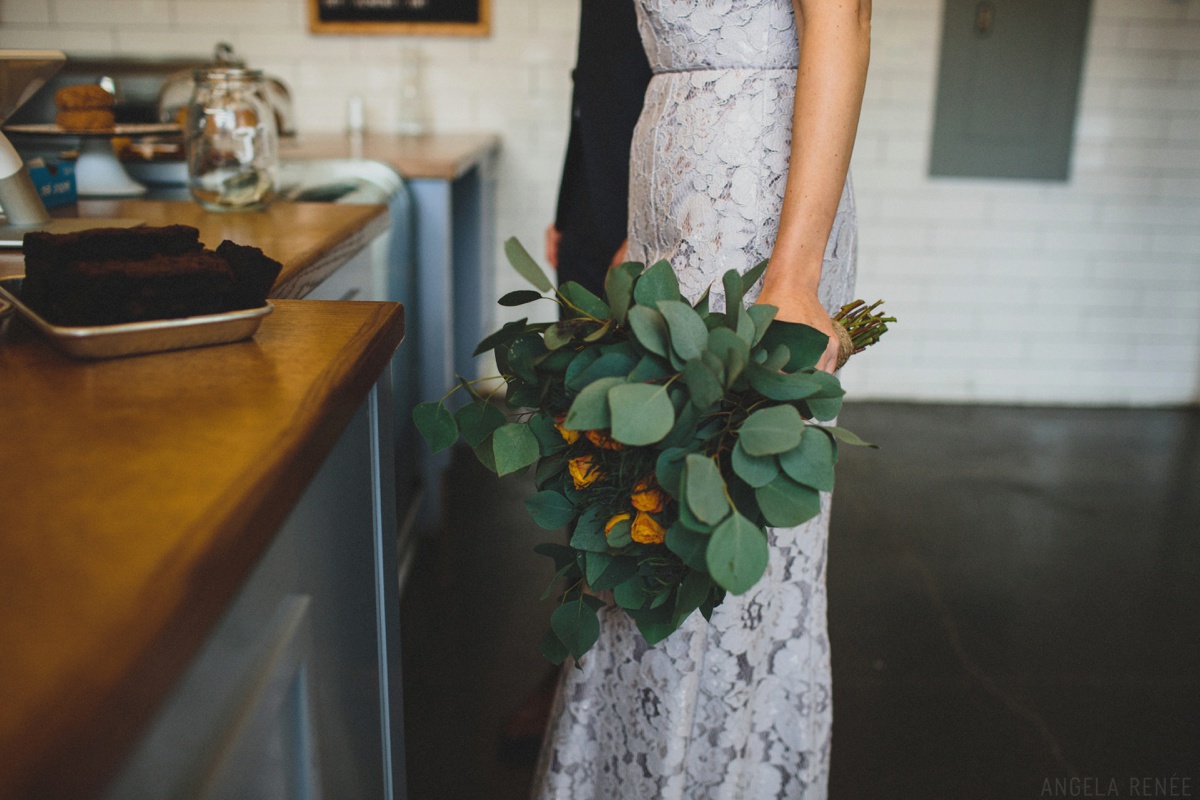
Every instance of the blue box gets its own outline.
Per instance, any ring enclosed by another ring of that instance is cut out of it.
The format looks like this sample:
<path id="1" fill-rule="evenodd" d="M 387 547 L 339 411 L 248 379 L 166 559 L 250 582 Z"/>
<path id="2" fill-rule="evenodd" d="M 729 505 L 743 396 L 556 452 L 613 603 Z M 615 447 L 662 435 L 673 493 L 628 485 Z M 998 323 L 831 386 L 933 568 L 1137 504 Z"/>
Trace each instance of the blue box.
<path id="1" fill-rule="evenodd" d="M 74 163 L 66 161 L 46 161 L 42 159 L 35 159 L 27 164 L 29 173 L 43 203 L 47 209 L 75 203 L 77 199 L 77 192 Z"/>

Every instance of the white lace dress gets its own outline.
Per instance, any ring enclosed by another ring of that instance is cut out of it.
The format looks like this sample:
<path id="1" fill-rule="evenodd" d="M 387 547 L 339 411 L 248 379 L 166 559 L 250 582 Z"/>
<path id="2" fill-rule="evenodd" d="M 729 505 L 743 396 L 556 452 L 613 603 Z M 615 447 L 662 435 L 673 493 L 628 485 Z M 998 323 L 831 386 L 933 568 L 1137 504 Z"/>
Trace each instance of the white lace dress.
<path id="1" fill-rule="evenodd" d="M 727 597 L 708 623 L 696 612 L 676 634 L 649 648 L 626 615 L 615 606 L 601 612 L 602 634 L 579 668 L 566 668 L 534 783 L 534 797 L 581 800 L 761 800 L 772 798 L 824 798 L 827 794 L 832 716 L 829 649 L 826 627 L 825 567 L 830 497 L 822 497 L 822 514 L 802 527 L 771 530 L 771 557 L 765 577 L 745 595 Z M 744 272 L 769 255 L 774 244 L 787 170 L 798 50 L 791 0 L 638 0 L 641 35 L 654 73 L 633 143 L 630 192 L 630 259 L 649 263 L 664 257 L 673 264 L 685 294 L 694 302 L 711 284 L 713 308 L 725 307 L 719 276 L 732 267 Z M 820 298 L 831 311 L 851 300 L 854 279 L 855 228 L 853 200 L 847 183 L 825 255 Z"/>

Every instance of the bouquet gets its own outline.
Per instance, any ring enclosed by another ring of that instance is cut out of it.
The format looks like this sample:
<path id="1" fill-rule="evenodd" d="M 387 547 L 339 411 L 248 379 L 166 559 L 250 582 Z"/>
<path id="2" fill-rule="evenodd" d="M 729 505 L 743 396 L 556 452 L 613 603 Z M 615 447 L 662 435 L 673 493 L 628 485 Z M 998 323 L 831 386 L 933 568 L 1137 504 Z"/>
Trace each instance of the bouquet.
<path id="1" fill-rule="evenodd" d="M 527 318 L 508 323 L 480 343 L 475 354 L 493 351 L 513 414 L 506 414 L 475 388 L 480 381 L 458 380 L 472 400 L 452 414 L 442 401 L 421 403 L 413 419 L 435 453 L 463 438 L 486 467 L 501 476 L 535 465 L 536 492 L 525 503 L 535 522 L 545 529 L 568 528 L 570 542 L 539 544 L 536 551 L 553 559 L 558 572 L 543 596 L 558 598 L 540 649 L 553 663 L 584 656 L 601 631 L 596 612 L 606 604 L 594 593 L 608 590 L 651 645 L 663 640 L 696 610 L 708 618 L 727 593 L 742 594 L 759 580 L 768 562 L 767 526 L 793 527 L 819 514 L 820 492 L 832 490 L 838 443 L 866 444 L 847 430 L 817 423 L 837 416 L 844 393 L 837 378 L 814 367 L 827 346 L 827 336 L 807 326 L 773 320 L 778 309 L 768 305 L 743 306 L 743 295 L 765 271 L 765 261 L 743 276 L 731 269 L 722 279 L 727 311 L 711 311 L 707 293 L 694 305 L 684 302 L 670 264 L 625 263 L 608 271 L 603 300 L 572 281 L 556 289 L 521 245 L 511 238 L 504 249 L 513 267 L 537 289 L 510 292 L 498 301 L 507 307 L 551 299 L 563 308 L 562 321 L 530 323 Z M 880 338 L 892 321 L 859 300 L 836 315 L 842 361 Z"/>

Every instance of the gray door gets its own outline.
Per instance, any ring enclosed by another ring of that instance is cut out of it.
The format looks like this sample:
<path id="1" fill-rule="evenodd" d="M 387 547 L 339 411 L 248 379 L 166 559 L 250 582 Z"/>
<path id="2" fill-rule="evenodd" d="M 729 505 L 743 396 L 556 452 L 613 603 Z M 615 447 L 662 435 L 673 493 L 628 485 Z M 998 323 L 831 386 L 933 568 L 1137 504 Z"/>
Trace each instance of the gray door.
<path id="1" fill-rule="evenodd" d="M 1069 177 L 1070 155 L 1090 0 L 946 0 L 936 113 L 930 165 L 930 175 L 1065 180 Z"/>

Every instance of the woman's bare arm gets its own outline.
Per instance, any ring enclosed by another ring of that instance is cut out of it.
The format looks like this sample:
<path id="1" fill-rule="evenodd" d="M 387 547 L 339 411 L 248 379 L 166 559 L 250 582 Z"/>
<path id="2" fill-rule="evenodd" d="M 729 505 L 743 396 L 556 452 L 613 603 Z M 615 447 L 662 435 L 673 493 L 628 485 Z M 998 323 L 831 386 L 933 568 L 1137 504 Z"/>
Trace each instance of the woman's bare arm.
<path id="1" fill-rule="evenodd" d="M 778 306 L 778 319 L 808 324 L 830 335 L 830 344 L 817 367 L 833 372 L 838 347 L 828 315 L 817 300 L 823 257 L 846 178 L 858 124 L 869 59 L 871 0 L 793 0 L 800 50 L 793 118 L 792 142 L 789 169 L 777 239 L 758 302 Z"/>

